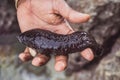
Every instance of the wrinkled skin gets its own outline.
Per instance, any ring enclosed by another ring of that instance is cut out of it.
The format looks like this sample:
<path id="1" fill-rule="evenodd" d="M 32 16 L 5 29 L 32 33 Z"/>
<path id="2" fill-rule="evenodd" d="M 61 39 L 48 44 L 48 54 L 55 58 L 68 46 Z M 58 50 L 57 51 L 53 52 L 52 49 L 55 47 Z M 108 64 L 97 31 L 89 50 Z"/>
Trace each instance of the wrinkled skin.
<path id="1" fill-rule="evenodd" d="M 76 11 L 75 11 L 68 6 L 64 0 L 20 0 L 18 4 L 17 13 L 18 20 L 21 31 L 22 32 L 24 32 L 33 29 L 38 28 L 48 30 L 52 32 L 53 32 L 61 34 L 69 34 L 74 32 L 74 31 L 67 22 L 67 20 L 74 23 L 80 23 L 88 21 L 88 19 L 91 17 L 87 14 L 80 13 Z M 30 54 L 29 49 L 30 48 L 26 47 L 25 51 L 19 55 L 20 59 L 23 61 L 27 61 L 32 60 L 32 64 L 35 66 L 41 66 L 48 62 L 50 58 L 51 57 L 49 57 L 45 55 L 38 54 L 37 56 L 33 58 Z M 67 66 L 67 64 L 68 56 L 60 55 L 59 56 L 55 56 L 55 70 L 58 71 L 63 71 Z M 81 52 L 81 55 L 86 59 L 90 61 L 94 58 L 94 56 L 92 51 L 89 47 Z"/>
<path id="2" fill-rule="evenodd" d="M 57 34 L 47 30 L 39 29 L 32 29 L 20 34 L 18 37 L 18 40 L 23 44 L 26 46 L 30 47 L 31 48 L 37 52 L 37 53 L 41 53 L 47 56 L 48 55 L 66 55 L 80 51 L 82 51 L 87 48 L 91 48 L 94 53 L 94 54 L 98 55 L 97 54 L 102 51 L 101 50 L 100 45 L 98 45 L 93 36 L 88 33 L 84 31 L 77 31 L 70 34 L 65 35 L 61 34 Z"/>

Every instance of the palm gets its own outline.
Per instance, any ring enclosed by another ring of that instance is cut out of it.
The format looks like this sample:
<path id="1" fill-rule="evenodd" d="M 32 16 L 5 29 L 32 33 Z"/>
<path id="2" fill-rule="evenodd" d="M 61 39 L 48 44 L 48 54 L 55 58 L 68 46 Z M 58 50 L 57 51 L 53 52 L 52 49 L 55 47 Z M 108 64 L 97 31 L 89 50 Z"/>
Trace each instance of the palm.
<path id="1" fill-rule="evenodd" d="M 56 6 L 54 5 L 53 5 L 53 1 L 48 1 L 50 0 L 46 1 L 44 0 L 43 3 L 40 4 L 41 0 L 31 0 L 31 2 L 29 2 L 29 4 L 24 3 L 23 5 L 25 6 L 20 6 L 18 9 L 18 18 L 20 27 L 22 31 L 23 32 L 29 30 L 29 29 L 38 28 L 50 30 L 50 31 L 62 34 L 66 34 L 71 31 L 72 32 L 74 31 L 68 26 L 70 25 L 67 25 L 65 21 L 61 15 L 59 15 L 57 11 L 55 11 L 53 6 Z M 43 4 L 50 4 L 46 6 L 46 5 Z M 24 9 L 24 13 L 20 11 L 23 11 Z M 23 21 L 24 19 L 24 23 Z"/>

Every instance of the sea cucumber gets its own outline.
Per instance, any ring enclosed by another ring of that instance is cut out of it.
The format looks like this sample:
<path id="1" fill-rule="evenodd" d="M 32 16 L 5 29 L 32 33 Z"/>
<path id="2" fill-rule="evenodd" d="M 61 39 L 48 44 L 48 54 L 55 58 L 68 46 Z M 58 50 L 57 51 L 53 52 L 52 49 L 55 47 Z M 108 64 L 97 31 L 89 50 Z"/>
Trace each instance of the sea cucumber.
<path id="1" fill-rule="evenodd" d="M 59 55 L 67 55 L 71 53 L 79 52 L 87 48 L 91 48 L 95 55 L 99 55 L 101 54 L 101 50 L 102 50 L 101 46 L 98 44 L 97 43 L 92 35 L 89 35 L 91 34 L 84 31 L 77 31 L 71 34 L 68 34 L 66 35 L 54 33 L 50 31 L 41 29 L 33 29 L 22 33 L 18 36 L 18 40 L 23 44 L 24 44 L 24 45 L 36 50 L 36 51 L 40 53 L 40 52 L 46 55 L 48 54 Z"/>

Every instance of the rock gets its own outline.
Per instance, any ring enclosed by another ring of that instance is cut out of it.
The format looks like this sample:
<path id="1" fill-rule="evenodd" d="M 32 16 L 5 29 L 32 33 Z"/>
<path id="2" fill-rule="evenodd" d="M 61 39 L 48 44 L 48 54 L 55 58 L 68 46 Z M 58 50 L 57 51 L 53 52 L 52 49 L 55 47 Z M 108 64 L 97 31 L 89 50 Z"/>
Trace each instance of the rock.
<path id="1" fill-rule="evenodd" d="M 12 0 L 0 0 L 0 35 L 5 34 L 9 34 L 16 33 L 20 32 L 17 21 L 16 14 L 16 10 L 14 6 L 14 1 Z"/>
<path id="2" fill-rule="evenodd" d="M 113 58 L 106 60 L 103 59 L 100 64 L 97 68 L 95 74 L 97 75 L 94 76 L 94 80 L 102 80 L 100 79 L 105 80 L 120 80 L 120 55 L 118 55 L 120 52 L 120 50 L 116 52 L 116 56 L 113 57 Z"/>

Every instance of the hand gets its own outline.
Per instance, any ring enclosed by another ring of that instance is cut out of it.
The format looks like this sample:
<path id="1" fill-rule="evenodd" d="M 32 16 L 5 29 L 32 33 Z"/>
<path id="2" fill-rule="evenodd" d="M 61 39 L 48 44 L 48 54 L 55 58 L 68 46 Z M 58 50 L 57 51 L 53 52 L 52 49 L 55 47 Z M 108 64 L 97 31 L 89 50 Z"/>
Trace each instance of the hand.
<path id="1" fill-rule="evenodd" d="M 67 22 L 67 20 L 73 23 L 80 23 L 85 22 L 91 17 L 87 14 L 80 13 L 76 11 L 75 11 L 68 6 L 64 0 L 20 0 L 17 11 L 17 15 L 19 24 L 21 31 L 22 32 L 23 32 L 36 28 L 38 28 L 52 31 L 53 32 L 61 34 L 69 34 L 74 32 L 74 31 Z M 32 65 L 37 66 L 41 66 L 45 64 L 49 61 L 50 57 L 42 54 L 38 54 L 37 56 L 33 58 L 30 54 L 29 48 L 26 48 L 24 52 L 19 55 L 19 58 L 24 61 L 32 60 Z M 55 70 L 58 71 L 63 71 L 67 66 L 68 56 L 58 55 L 60 56 L 55 56 Z M 86 48 L 88 49 L 83 50 L 80 54 L 86 59 L 90 61 L 94 58 L 94 56 L 92 50 L 90 48 Z"/>

